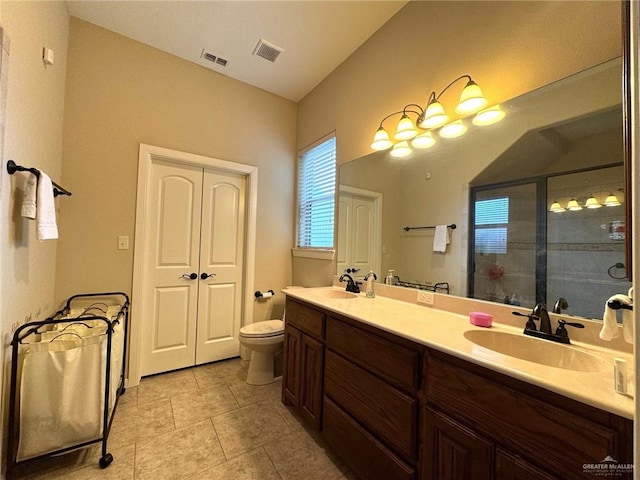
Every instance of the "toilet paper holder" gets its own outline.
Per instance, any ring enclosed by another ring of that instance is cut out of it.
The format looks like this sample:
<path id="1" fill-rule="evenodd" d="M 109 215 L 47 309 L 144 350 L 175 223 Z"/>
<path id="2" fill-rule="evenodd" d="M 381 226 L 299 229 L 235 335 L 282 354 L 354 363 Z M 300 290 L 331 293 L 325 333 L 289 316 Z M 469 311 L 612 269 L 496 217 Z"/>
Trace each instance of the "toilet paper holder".
<path id="1" fill-rule="evenodd" d="M 256 299 L 267 298 L 271 297 L 275 295 L 275 292 L 271 289 L 263 293 L 259 291 L 255 291 L 254 295 Z"/>

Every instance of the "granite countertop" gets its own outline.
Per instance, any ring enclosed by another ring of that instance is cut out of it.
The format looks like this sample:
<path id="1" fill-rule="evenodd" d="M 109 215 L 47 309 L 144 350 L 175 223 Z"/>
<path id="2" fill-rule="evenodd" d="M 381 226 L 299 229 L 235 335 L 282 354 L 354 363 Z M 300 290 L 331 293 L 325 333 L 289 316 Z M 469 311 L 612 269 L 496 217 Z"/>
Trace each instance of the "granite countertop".
<path id="1" fill-rule="evenodd" d="M 557 393 L 581 402 L 630 419 L 634 418 L 634 403 L 635 379 L 633 375 L 634 361 L 632 355 L 603 347 L 575 341 L 570 345 L 563 345 L 523 335 L 522 329 L 500 322 L 500 318 L 494 317 L 492 326 L 488 329 L 470 324 L 468 316 L 380 296 L 368 298 L 362 293 L 354 298 L 334 298 L 330 295 L 339 295 L 344 289 L 336 287 L 319 287 L 315 288 L 282 290 L 285 295 L 351 318 L 448 354 Z M 531 346 L 544 352 L 548 344 L 553 344 L 550 348 L 558 352 L 558 348 L 570 350 L 569 361 L 572 356 L 579 362 L 581 356 L 598 367 L 592 372 L 549 366 L 503 354 L 480 346 L 465 337 L 465 333 L 475 330 L 501 332 L 519 336 L 531 341 Z M 613 358 L 621 358 L 627 361 L 627 396 L 614 391 Z"/>

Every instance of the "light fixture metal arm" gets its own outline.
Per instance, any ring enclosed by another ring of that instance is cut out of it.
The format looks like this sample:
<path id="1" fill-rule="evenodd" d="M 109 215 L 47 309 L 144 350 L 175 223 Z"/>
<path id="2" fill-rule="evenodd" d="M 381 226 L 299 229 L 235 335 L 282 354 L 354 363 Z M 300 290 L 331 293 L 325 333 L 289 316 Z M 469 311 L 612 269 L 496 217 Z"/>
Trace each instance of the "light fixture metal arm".
<path id="1" fill-rule="evenodd" d="M 384 117 L 380 122 L 379 128 L 383 128 L 383 123 L 389 118 L 395 115 L 402 114 L 411 113 L 415 114 L 419 117 L 424 114 L 424 111 L 421 106 L 420 106 L 416 104 L 407 104 L 402 110 L 395 112 L 392 113 Z M 406 108 L 411 106 L 415 106 L 420 110 L 418 111 L 413 110 L 411 109 Z"/>
<path id="2" fill-rule="evenodd" d="M 466 74 L 462 75 L 451 82 L 436 96 L 435 97 L 435 92 L 436 91 L 432 92 L 429 102 L 433 99 L 434 100 L 438 100 L 442 94 L 446 91 L 453 85 L 460 80 L 465 78 L 468 79 L 468 82 L 473 82 L 473 81 L 470 75 Z"/>

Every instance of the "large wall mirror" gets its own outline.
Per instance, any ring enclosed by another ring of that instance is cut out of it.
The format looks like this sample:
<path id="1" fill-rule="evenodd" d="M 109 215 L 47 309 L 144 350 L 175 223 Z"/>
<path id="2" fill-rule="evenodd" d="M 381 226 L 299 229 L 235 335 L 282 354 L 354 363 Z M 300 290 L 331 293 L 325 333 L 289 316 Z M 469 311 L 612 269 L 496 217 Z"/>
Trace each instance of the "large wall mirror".
<path id="1" fill-rule="evenodd" d="M 435 146 L 398 160 L 385 152 L 377 152 L 341 165 L 339 172 L 338 273 L 356 267 L 362 275 L 373 269 L 382 280 L 391 269 L 404 282 L 427 285 L 447 282 L 451 294 L 530 306 L 542 301 L 551 307 L 558 297 L 564 297 L 569 305 L 565 313 L 590 318 L 601 317 L 606 299 L 614 293 L 626 293 L 630 286 L 625 253 L 626 202 L 624 127 L 622 80 L 624 63 L 620 57 L 501 104 L 507 116 L 499 123 L 483 127 L 470 127 L 466 135 L 455 139 L 441 139 Z M 405 226 L 430 226 L 457 224 L 444 254 L 434 251 L 434 229 L 405 230 Z M 567 203 L 575 198 L 583 210 L 570 210 Z M 593 197 L 602 208 L 587 208 L 586 201 Z M 492 208 L 496 216 L 483 219 L 479 216 Z M 610 200 L 610 207 L 603 204 L 614 195 L 621 205 Z"/>

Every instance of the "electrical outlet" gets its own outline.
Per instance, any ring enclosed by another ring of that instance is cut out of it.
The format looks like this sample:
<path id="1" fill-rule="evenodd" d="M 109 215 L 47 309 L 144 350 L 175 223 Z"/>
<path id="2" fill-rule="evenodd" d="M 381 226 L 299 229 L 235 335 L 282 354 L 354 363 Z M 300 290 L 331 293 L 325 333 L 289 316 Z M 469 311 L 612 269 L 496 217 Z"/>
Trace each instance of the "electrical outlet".
<path id="1" fill-rule="evenodd" d="M 418 291 L 417 296 L 417 303 L 431 306 L 434 305 L 434 294 L 433 292 L 423 291 Z"/>
<path id="2" fill-rule="evenodd" d="M 125 250 L 129 249 L 129 237 L 127 236 L 118 236 L 118 249 L 121 250 Z"/>

